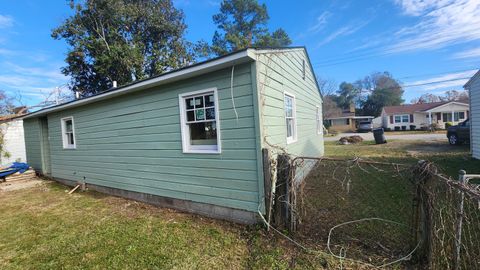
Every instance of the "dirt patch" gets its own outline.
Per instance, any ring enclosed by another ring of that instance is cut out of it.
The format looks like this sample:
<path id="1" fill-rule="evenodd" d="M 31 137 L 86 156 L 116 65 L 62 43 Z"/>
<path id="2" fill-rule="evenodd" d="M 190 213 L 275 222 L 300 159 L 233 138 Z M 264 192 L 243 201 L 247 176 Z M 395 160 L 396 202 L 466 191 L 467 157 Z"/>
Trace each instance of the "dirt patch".
<path id="1" fill-rule="evenodd" d="M 2 182 L 0 184 L 0 192 L 6 192 L 30 188 L 41 185 L 45 182 L 39 179 L 33 179 L 31 180 L 12 181 Z"/>

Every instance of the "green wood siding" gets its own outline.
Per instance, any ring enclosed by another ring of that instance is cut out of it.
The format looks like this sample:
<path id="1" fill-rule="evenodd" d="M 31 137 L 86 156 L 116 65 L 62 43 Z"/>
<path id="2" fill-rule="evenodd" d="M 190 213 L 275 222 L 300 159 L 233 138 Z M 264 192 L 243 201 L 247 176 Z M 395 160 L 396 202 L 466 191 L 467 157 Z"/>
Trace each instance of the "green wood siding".
<path id="1" fill-rule="evenodd" d="M 52 176 L 75 181 L 82 181 L 98 185 L 157 195 L 212 204 L 256 212 L 258 208 L 258 188 L 257 153 L 253 107 L 253 97 L 251 67 L 249 63 L 235 67 L 234 86 L 234 96 L 238 119 L 236 119 L 232 104 L 230 88 L 231 69 L 226 69 L 203 76 L 145 90 L 82 106 L 53 113 L 48 115 Z M 183 154 L 182 149 L 178 94 L 216 87 L 218 92 L 222 147 L 222 154 Z M 76 149 L 63 149 L 61 134 L 61 118 L 73 116 L 75 129 Z"/>
<path id="2" fill-rule="evenodd" d="M 270 148 L 274 154 L 286 151 L 293 156 L 308 156 L 317 157 L 322 156 L 324 152 L 323 141 L 323 135 L 317 133 L 316 111 L 318 106 L 321 112 L 322 104 L 322 100 L 305 52 L 303 49 L 293 49 L 279 52 L 259 54 L 257 60 L 257 70 L 259 98 L 262 105 L 261 113 L 262 131 L 262 147 Z M 297 141 L 287 145 L 286 124 L 284 106 L 284 95 L 285 91 L 295 96 L 296 106 L 297 132 Z M 303 78 L 303 61 L 305 61 L 305 78 Z M 309 168 L 307 167 L 303 169 L 306 174 Z M 304 163 L 308 166 L 309 163 Z"/>
<path id="3" fill-rule="evenodd" d="M 32 119 L 26 119 L 23 121 L 25 142 L 26 152 L 28 164 L 36 170 L 42 171 L 42 163 L 41 140 L 41 130 L 40 123 L 38 118 L 34 118 Z"/>

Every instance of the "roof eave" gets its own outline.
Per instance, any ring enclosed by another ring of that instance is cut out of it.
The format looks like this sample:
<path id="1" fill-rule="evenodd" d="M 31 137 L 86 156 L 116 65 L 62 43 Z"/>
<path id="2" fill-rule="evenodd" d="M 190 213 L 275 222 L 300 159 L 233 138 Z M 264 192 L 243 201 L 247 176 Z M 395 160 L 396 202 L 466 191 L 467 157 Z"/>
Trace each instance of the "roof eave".
<path id="1" fill-rule="evenodd" d="M 478 70 L 467 82 L 463 87 L 464 89 L 468 89 L 473 81 L 477 78 L 480 77 L 480 70 Z"/>
<path id="2" fill-rule="evenodd" d="M 29 114 L 22 117 L 24 119 L 32 118 L 42 116 L 51 113 L 69 108 L 72 108 L 126 94 L 169 83 L 185 79 L 215 71 L 234 65 L 250 62 L 255 60 L 255 50 L 249 48 L 229 55 L 194 65 L 185 68 L 160 75 L 156 77 L 121 87 L 93 96 L 48 108 L 35 112 Z"/>

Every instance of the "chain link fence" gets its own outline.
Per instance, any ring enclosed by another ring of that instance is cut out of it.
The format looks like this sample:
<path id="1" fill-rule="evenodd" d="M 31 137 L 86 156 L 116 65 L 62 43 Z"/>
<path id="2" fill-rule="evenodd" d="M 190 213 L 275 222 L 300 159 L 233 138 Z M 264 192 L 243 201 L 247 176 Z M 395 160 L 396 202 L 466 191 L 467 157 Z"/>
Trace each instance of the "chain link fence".
<path id="1" fill-rule="evenodd" d="M 418 192 L 420 201 L 418 224 L 421 237 L 424 243 L 422 252 L 425 263 L 429 269 L 480 269 L 480 193 L 475 182 L 469 183 L 469 175 L 461 172 L 457 181 L 438 174 L 437 170 L 432 163 L 424 163 L 419 174 Z"/>
<path id="2" fill-rule="evenodd" d="M 422 161 L 417 164 L 400 164 L 365 160 L 358 158 L 351 160 L 324 158 L 297 157 L 287 162 L 279 162 L 278 176 L 285 179 L 275 182 L 276 190 L 282 192 L 274 195 L 272 221 L 277 227 L 283 223 L 291 230 L 291 240 L 304 248 L 329 254 L 342 262 L 350 262 L 370 268 L 397 266 L 434 269 L 480 269 L 480 193 L 473 181 L 469 184 L 461 182 L 447 178 L 439 173 L 434 164 Z M 306 173 L 305 167 L 310 168 Z"/>

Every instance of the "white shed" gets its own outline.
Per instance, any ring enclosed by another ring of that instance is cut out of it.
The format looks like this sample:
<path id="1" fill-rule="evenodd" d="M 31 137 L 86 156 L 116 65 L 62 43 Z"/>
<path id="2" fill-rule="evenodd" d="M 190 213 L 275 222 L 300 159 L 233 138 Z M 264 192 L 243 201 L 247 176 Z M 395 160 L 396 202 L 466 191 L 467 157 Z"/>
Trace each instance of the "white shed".
<path id="1" fill-rule="evenodd" d="M 470 99 L 470 106 L 471 140 L 471 148 L 472 154 L 474 158 L 480 159 L 480 70 L 465 84 L 464 88 L 469 91 Z"/>
<path id="2" fill-rule="evenodd" d="M 21 118 L 13 118 L 3 117 L 3 119 L 0 119 L 0 131 L 3 135 L 3 153 L 0 157 L 0 165 L 5 165 L 17 161 L 26 162 L 26 154 L 24 134 L 23 121 Z"/>

